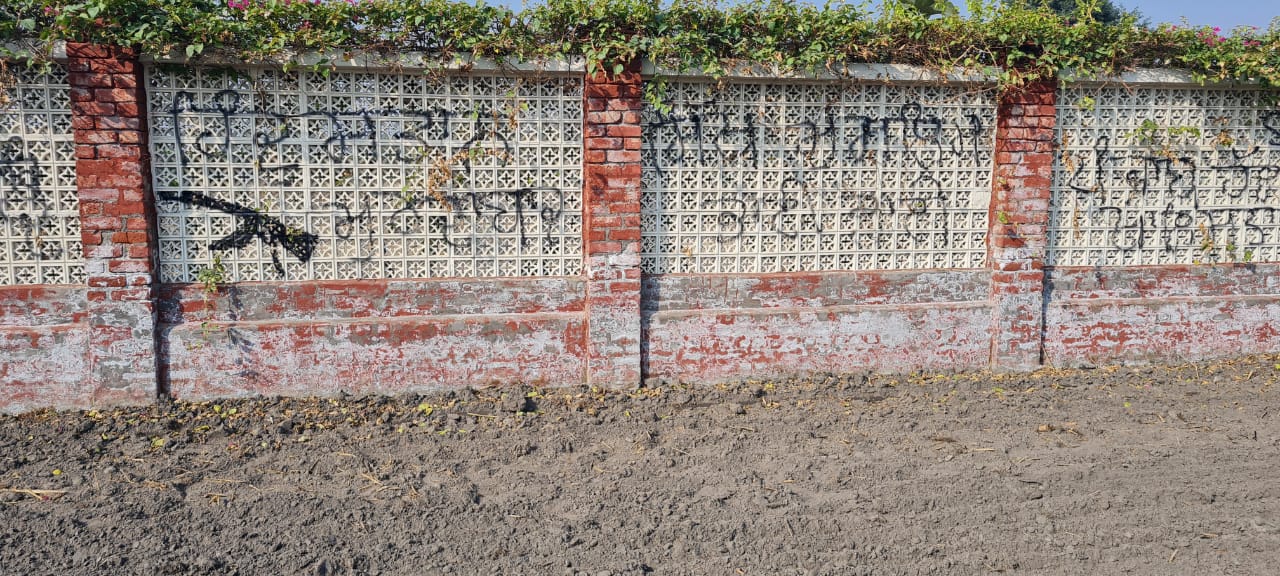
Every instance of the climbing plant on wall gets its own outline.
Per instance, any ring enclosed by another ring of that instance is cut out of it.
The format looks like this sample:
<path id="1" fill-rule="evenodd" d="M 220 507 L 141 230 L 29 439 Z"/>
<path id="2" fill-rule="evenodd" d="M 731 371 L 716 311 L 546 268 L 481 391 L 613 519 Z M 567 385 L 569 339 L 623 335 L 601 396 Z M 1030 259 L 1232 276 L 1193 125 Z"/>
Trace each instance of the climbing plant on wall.
<path id="1" fill-rule="evenodd" d="M 636 58 L 647 58 L 668 69 L 698 69 L 715 76 L 748 62 L 782 71 L 836 71 L 850 62 L 919 64 L 944 71 L 962 68 L 995 75 L 1001 88 L 1013 88 L 1028 81 L 1073 75 L 1110 74 L 1141 65 L 1185 68 L 1204 80 L 1249 81 L 1267 87 L 1280 86 L 1280 30 L 1237 29 L 1228 33 L 1210 27 L 1146 26 L 1129 14 L 1107 23 L 1096 20 L 1096 2 L 1078 1 L 1075 15 L 1062 15 L 1044 6 L 1018 1 L 969 1 L 967 16 L 950 9 L 947 2 L 888 1 L 874 11 L 868 5 L 834 2 L 818 6 L 792 0 L 754 0 L 722 7 L 713 0 L 675 0 L 667 6 L 657 0 L 546 0 L 517 12 L 504 7 L 447 0 L 5 0 L 0 5 L 0 38 L 10 44 L 23 38 L 36 54 L 59 39 L 135 46 L 148 53 L 196 57 L 219 54 L 249 61 L 280 60 L 302 51 L 422 51 L 448 60 L 461 52 L 500 59 L 583 58 L 589 68 L 615 69 Z"/>

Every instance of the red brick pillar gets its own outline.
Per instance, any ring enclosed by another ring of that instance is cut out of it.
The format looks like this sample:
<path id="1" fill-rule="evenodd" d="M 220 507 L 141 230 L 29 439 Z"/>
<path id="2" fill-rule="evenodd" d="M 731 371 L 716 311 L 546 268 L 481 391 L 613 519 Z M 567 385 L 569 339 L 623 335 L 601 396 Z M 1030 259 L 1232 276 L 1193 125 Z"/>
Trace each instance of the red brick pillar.
<path id="1" fill-rule="evenodd" d="M 587 379 L 589 384 L 604 387 L 634 387 L 640 383 L 640 240 L 641 138 L 642 80 L 636 66 L 616 75 L 600 74 L 588 75 L 585 86 L 584 159 L 584 231 L 589 331 L 587 339 Z"/>
<path id="2" fill-rule="evenodd" d="M 95 405 L 151 402 L 157 394 L 156 323 L 152 292 L 154 261 L 154 214 L 149 188 L 142 70 L 134 50 L 69 42 L 67 50 L 83 248 L 86 260 L 90 381 Z"/>
<path id="3" fill-rule="evenodd" d="M 991 361 L 994 369 L 1019 371 L 1035 369 L 1041 365 L 1043 342 L 1044 267 L 1052 180 L 1055 116 L 1055 83 L 1043 82 L 1029 85 L 1017 92 L 1003 95 L 998 109 L 989 248 L 992 271 L 991 295 L 994 306 L 993 337 Z"/>

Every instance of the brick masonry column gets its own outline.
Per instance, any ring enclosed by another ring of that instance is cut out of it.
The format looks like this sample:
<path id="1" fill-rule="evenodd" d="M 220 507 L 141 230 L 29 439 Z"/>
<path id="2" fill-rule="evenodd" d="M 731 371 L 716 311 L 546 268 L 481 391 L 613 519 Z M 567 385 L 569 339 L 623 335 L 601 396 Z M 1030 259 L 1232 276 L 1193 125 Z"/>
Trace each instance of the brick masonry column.
<path id="1" fill-rule="evenodd" d="M 154 211 L 147 180 L 149 175 L 142 69 L 135 50 L 69 42 L 67 50 L 82 238 L 86 264 L 89 335 L 88 357 L 93 400 L 96 405 L 135 404 L 153 401 L 157 393 L 156 317 L 153 296 L 154 248 Z"/>
<path id="2" fill-rule="evenodd" d="M 640 313 L 640 242 L 641 138 L 642 80 L 636 65 L 617 75 L 597 74 L 586 77 L 584 96 L 584 219 L 585 265 L 589 330 L 587 338 L 587 382 L 592 385 L 613 388 L 638 386 L 641 378 L 640 359 L 641 318 Z"/>
<path id="3" fill-rule="evenodd" d="M 1056 84 L 1049 82 L 1030 84 L 1020 91 L 1004 95 L 998 107 L 989 243 L 990 262 L 992 267 L 991 296 L 994 306 L 993 338 L 991 360 L 993 369 L 1015 371 L 1033 370 L 1041 365 L 1043 342 L 1044 269 L 1053 163 Z"/>

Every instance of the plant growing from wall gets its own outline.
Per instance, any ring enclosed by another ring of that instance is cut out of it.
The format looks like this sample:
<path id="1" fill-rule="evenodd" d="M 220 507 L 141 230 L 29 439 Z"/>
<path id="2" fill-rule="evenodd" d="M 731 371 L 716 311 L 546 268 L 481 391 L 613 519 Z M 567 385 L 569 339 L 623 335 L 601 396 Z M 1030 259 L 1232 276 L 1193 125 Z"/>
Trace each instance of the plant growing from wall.
<path id="1" fill-rule="evenodd" d="M 1175 162 L 1179 160 L 1179 149 L 1188 146 L 1191 140 L 1201 137 L 1202 131 L 1196 126 L 1163 126 L 1151 119 L 1144 119 L 1137 128 L 1125 135 L 1146 151 L 1149 155 L 1162 157 Z"/>
<path id="2" fill-rule="evenodd" d="M 212 256 L 212 263 L 207 266 L 203 266 L 197 271 L 196 278 L 197 282 L 201 287 L 201 295 L 203 304 L 206 311 L 213 311 L 217 307 L 212 298 L 218 294 L 221 286 L 227 283 L 227 270 L 220 253 L 214 252 Z M 208 342 L 212 333 L 218 329 L 210 324 L 209 319 L 201 321 L 201 335 L 204 342 Z"/>
<path id="3" fill-rule="evenodd" d="M 227 269 L 221 258 L 221 254 L 214 252 L 212 256 L 212 263 L 208 266 L 201 267 L 197 272 L 196 277 L 197 282 L 201 287 L 203 296 L 207 304 L 209 298 L 217 294 L 220 287 L 227 282 Z"/>

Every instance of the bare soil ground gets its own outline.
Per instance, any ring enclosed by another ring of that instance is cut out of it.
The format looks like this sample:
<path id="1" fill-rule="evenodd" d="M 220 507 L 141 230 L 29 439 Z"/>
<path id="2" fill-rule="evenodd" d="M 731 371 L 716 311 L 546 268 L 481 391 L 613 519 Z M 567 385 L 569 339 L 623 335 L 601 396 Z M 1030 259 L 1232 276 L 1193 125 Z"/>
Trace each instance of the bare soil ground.
<path id="1" fill-rule="evenodd" d="M 1280 357 L 1180 366 L 1041 372 L 1029 375 L 842 376 L 712 387 L 671 385 L 618 394 L 577 389 L 495 389 L 395 398 L 261 399 L 94 412 L 46 412 L 0 419 L 0 574 L 588 574 L 1036 574 L 1275 574 L 1280 572 L 1280 407 L 1276 407 Z"/>

